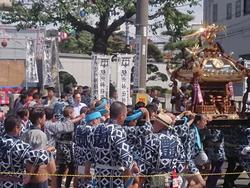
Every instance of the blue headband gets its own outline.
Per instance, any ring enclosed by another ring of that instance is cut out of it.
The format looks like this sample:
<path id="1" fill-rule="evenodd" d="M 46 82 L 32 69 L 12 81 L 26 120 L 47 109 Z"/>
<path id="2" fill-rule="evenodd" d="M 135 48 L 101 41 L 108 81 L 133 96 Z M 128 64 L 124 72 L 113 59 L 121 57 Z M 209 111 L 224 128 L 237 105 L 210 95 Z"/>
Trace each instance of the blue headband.
<path id="1" fill-rule="evenodd" d="M 107 113 L 109 112 L 104 108 L 105 109 L 101 109 L 97 111 L 100 112 L 102 116 L 106 114 Z"/>
<path id="2" fill-rule="evenodd" d="M 101 113 L 99 112 L 94 112 L 92 113 L 87 115 L 85 119 L 86 122 L 88 123 L 94 120 L 102 117 Z"/>
<path id="3" fill-rule="evenodd" d="M 139 109 L 135 111 L 134 112 L 132 115 L 128 116 L 127 117 L 125 121 L 130 122 L 128 121 L 133 121 L 139 119 L 143 114 L 141 110 Z"/>
<path id="4" fill-rule="evenodd" d="M 105 98 L 101 99 L 102 103 L 98 106 L 94 108 L 98 111 L 101 109 L 105 108 L 108 102 L 107 99 L 103 99 Z"/>
<path id="5" fill-rule="evenodd" d="M 186 124 L 188 122 L 188 118 L 187 117 L 183 117 L 184 123 L 182 124 Z"/>

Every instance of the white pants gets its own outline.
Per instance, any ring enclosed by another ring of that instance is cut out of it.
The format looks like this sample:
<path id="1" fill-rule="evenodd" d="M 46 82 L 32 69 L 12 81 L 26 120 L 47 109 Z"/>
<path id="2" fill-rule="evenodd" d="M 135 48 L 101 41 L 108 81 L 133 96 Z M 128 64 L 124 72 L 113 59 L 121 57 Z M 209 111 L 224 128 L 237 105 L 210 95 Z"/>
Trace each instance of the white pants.
<path id="1" fill-rule="evenodd" d="M 209 161 L 207 154 L 202 150 L 203 151 L 200 151 L 198 155 L 195 157 L 194 161 L 195 165 L 201 166 L 210 162 Z"/>

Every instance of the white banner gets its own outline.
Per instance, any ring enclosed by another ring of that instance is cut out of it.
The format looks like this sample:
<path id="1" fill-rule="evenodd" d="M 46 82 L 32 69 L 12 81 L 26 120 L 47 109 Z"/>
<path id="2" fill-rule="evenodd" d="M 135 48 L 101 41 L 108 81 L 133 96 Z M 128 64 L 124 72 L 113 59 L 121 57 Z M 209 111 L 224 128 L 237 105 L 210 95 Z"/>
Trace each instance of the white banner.
<path id="1" fill-rule="evenodd" d="M 109 93 L 110 75 L 110 70 L 111 56 L 101 55 L 97 54 L 93 54 L 92 56 L 91 79 L 92 97 L 96 99 L 107 98 L 109 98 Z"/>
<path id="2" fill-rule="evenodd" d="M 131 75 L 131 69 L 133 65 L 133 61 L 134 55 L 120 54 L 117 57 L 117 73 L 118 71 L 117 78 L 117 89 L 118 101 L 120 101 L 127 105 L 129 104 L 130 100 L 130 93 Z"/>
<path id="3" fill-rule="evenodd" d="M 30 39 L 27 39 L 26 44 L 26 83 L 38 83 L 39 81 L 37 67 L 35 55 L 35 44 L 34 40 Z"/>
<path id="4" fill-rule="evenodd" d="M 39 30 L 38 31 L 37 36 L 36 41 L 37 39 L 36 46 L 36 58 L 40 60 L 42 60 L 44 56 L 44 41 L 45 43 L 44 38 L 45 40 L 44 32 Z"/>
<path id="5" fill-rule="evenodd" d="M 48 39 L 46 40 L 45 41 L 44 49 L 43 66 L 43 85 L 47 85 L 48 86 L 53 85 L 52 68 L 52 41 Z"/>

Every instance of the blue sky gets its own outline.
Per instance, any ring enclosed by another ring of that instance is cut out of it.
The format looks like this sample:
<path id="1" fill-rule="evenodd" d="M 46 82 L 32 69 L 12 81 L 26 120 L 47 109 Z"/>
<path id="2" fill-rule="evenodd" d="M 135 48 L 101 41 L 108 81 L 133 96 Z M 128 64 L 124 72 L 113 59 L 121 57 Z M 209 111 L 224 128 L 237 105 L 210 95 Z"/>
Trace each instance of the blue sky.
<path id="1" fill-rule="evenodd" d="M 203 0 L 202 0 L 200 4 L 200 6 L 197 6 L 193 8 L 194 13 L 194 17 L 195 17 L 193 22 L 196 23 L 202 23 L 203 19 Z"/>
<path id="2" fill-rule="evenodd" d="M 197 24 L 202 23 L 203 19 L 203 0 L 201 0 L 200 5 L 195 6 L 190 9 L 190 7 L 189 6 L 185 7 L 182 7 L 178 9 L 185 11 L 183 12 L 186 12 L 188 10 L 193 10 L 193 12 L 194 20 L 189 24 Z M 168 37 L 167 36 L 163 36 L 159 33 L 161 33 L 161 30 L 159 30 L 157 35 L 152 34 L 149 29 L 149 35 L 148 37 L 152 39 L 154 41 L 163 41 L 167 40 Z M 135 33 L 135 30 L 131 32 L 131 34 Z"/>
<path id="3" fill-rule="evenodd" d="M 192 10 L 194 11 L 193 15 L 194 17 L 194 21 L 193 19 L 192 23 L 202 23 L 203 19 L 203 0 L 201 0 L 200 5 L 193 7 L 190 9 L 190 7 L 183 7 L 178 9 L 185 11 L 188 10 Z"/>
<path id="4" fill-rule="evenodd" d="M 188 10 L 193 10 L 193 13 L 194 19 L 191 23 L 191 24 L 193 23 L 197 24 L 198 23 L 202 23 L 203 19 L 203 0 L 201 0 L 200 5 L 193 7 L 190 9 L 189 5 L 188 7 L 183 7 L 179 9 L 184 11 Z M 166 36 L 161 36 L 161 32 L 160 30 L 156 36 L 154 35 L 149 31 L 149 35 L 148 37 L 154 40 L 158 41 L 167 40 Z M 130 36 L 135 36 L 135 27 L 131 26 L 130 27 Z M 125 25 L 124 25 L 121 27 L 124 32 L 125 30 Z"/>

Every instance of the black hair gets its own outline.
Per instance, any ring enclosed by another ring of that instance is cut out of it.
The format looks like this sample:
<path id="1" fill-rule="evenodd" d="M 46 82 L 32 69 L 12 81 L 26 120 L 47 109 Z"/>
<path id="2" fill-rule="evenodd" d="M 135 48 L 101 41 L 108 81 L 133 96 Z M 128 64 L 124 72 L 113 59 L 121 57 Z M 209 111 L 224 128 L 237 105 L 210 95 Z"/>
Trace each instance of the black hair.
<path id="1" fill-rule="evenodd" d="M 88 111 L 88 107 L 84 106 L 86 107 L 82 107 L 80 110 L 80 114 L 85 113 L 85 115 Z"/>
<path id="2" fill-rule="evenodd" d="M 18 117 L 14 115 L 11 115 L 9 116 L 5 119 L 4 124 L 5 132 L 8 133 L 12 132 L 15 128 L 17 126 L 21 126 L 21 121 L 19 117 L 18 119 Z"/>
<path id="3" fill-rule="evenodd" d="M 109 100 L 107 98 L 103 98 L 100 100 L 96 101 L 95 106 L 94 104 L 95 108 L 101 105 L 103 101 L 101 100 L 104 99 Z"/>
<path id="4" fill-rule="evenodd" d="M 187 88 L 186 86 L 181 86 L 180 89 L 182 92 L 186 92 Z"/>
<path id="5" fill-rule="evenodd" d="M 23 104 L 24 103 L 28 96 L 28 94 L 26 93 L 24 93 L 20 95 L 20 100 Z"/>
<path id="6" fill-rule="evenodd" d="M 54 116 L 54 110 L 50 108 L 45 108 L 46 119 L 48 120 L 52 120 Z"/>
<path id="7" fill-rule="evenodd" d="M 81 85 L 77 86 L 77 89 L 83 89 L 83 87 L 84 86 Z"/>
<path id="8" fill-rule="evenodd" d="M 117 101 L 116 101 L 112 103 L 110 107 L 110 118 L 114 119 L 118 118 L 119 115 L 125 110 L 126 110 L 126 105 L 124 103 Z"/>
<path id="9" fill-rule="evenodd" d="M 80 93 L 76 91 L 75 93 L 74 91 L 73 98 L 75 98 L 78 93 L 81 97 L 81 93 Z"/>
<path id="10" fill-rule="evenodd" d="M 32 99 L 40 99 L 41 97 L 41 95 L 37 92 L 35 93 L 34 93 L 32 97 L 34 98 Z"/>
<path id="11" fill-rule="evenodd" d="M 96 110 L 95 108 L 91 108 L 87 110 L 86 115 L 90 114 L 97 111 Z"/>
<path id="12" fill-rule="evenodd" d="M 23 88 L 20 92 L 20 94 L 28 93 L 26 89 L 27 88 Z"/>
<path id="13" fill-rule="evenodd" d="M 156 88 L 151 88 L 150 92 L 151 90 L 151 92 L 158 91 L 158 89 Z"/>
<path id="14" fill-rule="evenodd" d="M 36 108 L 32 110 L 30 115 L 30 119 L 32 123 L 32 124 L 36 125 L 39 118 L 43 118 L 45 114 L 45 110 L 42 108 Z"/>
<path id="15" fill-rule="evenodd" d="M 21 119 L 28 115 L 29 111 L 27 108 L 20 108 L 19 110 L 18 108 L 17 115 L 17 116 L 21 118 Z"/>
<path id="16" fill-rule="evenodd" d="M 96 101 L 94 106 L 95 108 L 101 105 L 103 103 L 101 102 L 103 101 L 100 100 Z"/>
<path id="17" fill-rule="evenodd" d="M 63 111 L 63 112 L 64 117 L 68 118 L 70 115 L 70 113 L 74 111 L 74 108 L 70 106 L 66 106 Z"/>
<path id="18" fill-rule="evenodd" d="M 160 104 L 160 100 L 156 98 L 153 98 L 152 103 L 154 103 L 158 105 Z"/>
<path id="19" fill-rule="evenodd" d="M 27 91 L 29 96 L 31 96 L 34 91 L 39 89 L 36 87 L 32 87 L 27 90 L 29 91 Z"/>
<path id="20" fill-rule="evenodd" d="M 90 89 L 89 88 L 88 86 L 83 86 L 82 89 L 86 91 L 82 91 L 85 92 Z"/>
<path id="21" fill-rule="evenodd" d="M 65 99 L 67 95 L 66 93 L 61 93 L 61 99 Z"/>
<path id="22" fill-rule="evenodd" d="M 140 108 L 145 107 L 145 103 L 140 101 L 141 102 L 138 102 L 136 103 L 134 109 L 135 107 L 135 111 L 136 110 Z"/>
<path id="23" fill-rule="evenodd" d="M 204 117 L 204 115 L 200 114 L 196 114 L 194 120 L 195 125 L 197 122 L 202 120 Z"/>
<path id="24" fill-rule="evenodd" d="M 51 91 L 55 92 L 55 88 L 53 87 L 49 87 L 45 89 L 47 89 L 47 91 Z"/>
<path id="25" fill-rule="evenodd" d="M 73 88 L 69 86 L 66 86 L 64 90 L 65 93 L 68 94 L 72 93 L 73 92 Z"/>
<path id="26" fill-rule="evenodd" d="M 127 115 L 132 115 L 134 111 L 134 107 L 131 105 L 127 105 Z"/>
<path id="27" fill-rule="evenodd" d="M 192 90 L 193 89 L 193 85 L 191 84 L 190 83 L 187 87 L 187 90 Z"/>
<path id="28" fill-rule="evenodd" d="M 146 108 L 149 112 L 149 113 L 153 113 L 153 112 L 157 113 L 158 109 L 158 108 L 157 104 L 153 103 L 151 103 L 147 105 Z"/>
<path id="29" fill-rule="evenodd" d="M 111 98 L 113 94 L 117 93 L 117 90 L 115 89 L 111 90 L 110 89 L 109 95 Z"/>

